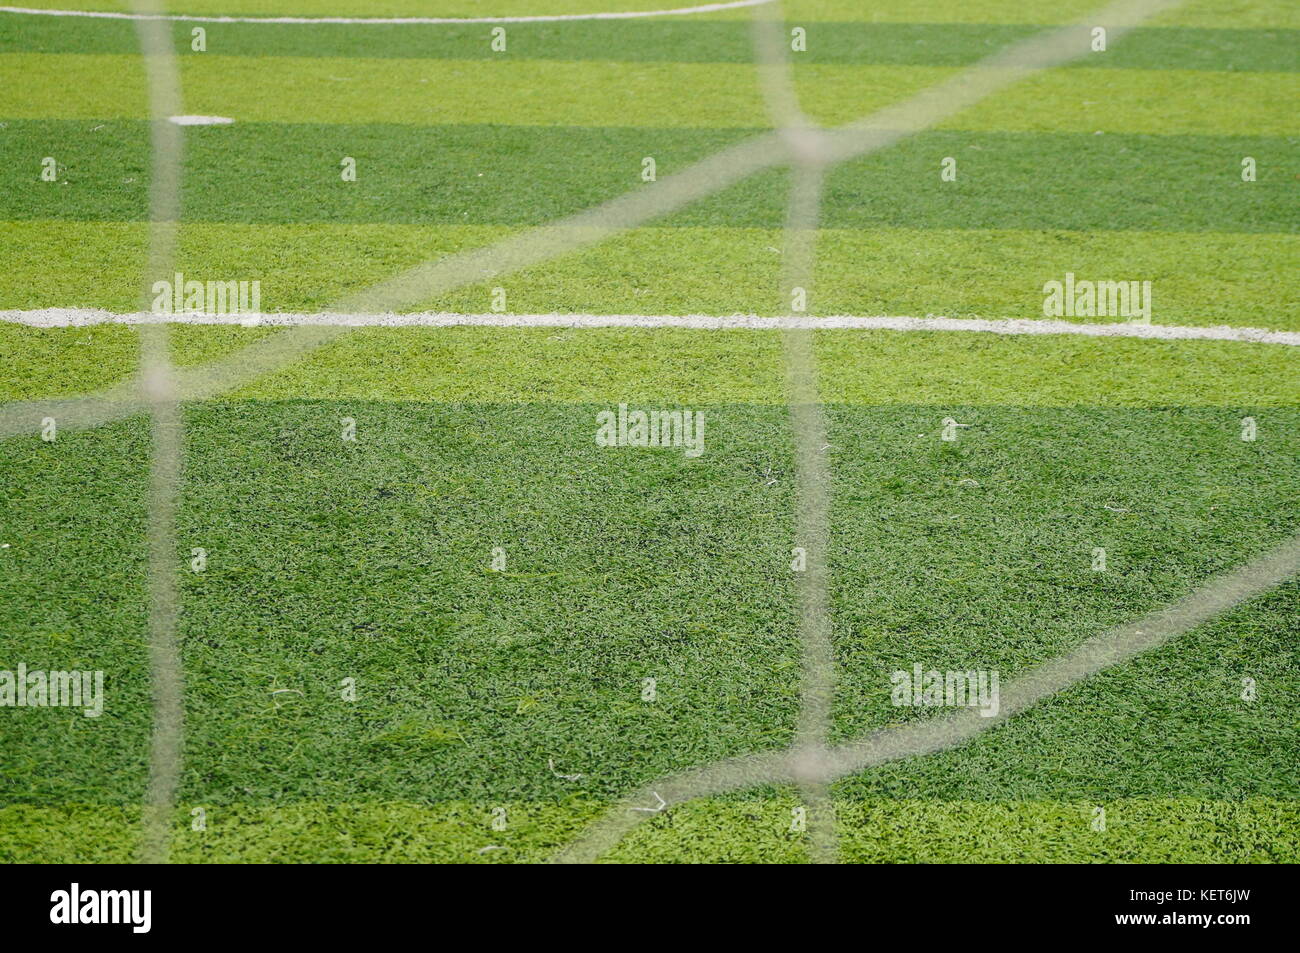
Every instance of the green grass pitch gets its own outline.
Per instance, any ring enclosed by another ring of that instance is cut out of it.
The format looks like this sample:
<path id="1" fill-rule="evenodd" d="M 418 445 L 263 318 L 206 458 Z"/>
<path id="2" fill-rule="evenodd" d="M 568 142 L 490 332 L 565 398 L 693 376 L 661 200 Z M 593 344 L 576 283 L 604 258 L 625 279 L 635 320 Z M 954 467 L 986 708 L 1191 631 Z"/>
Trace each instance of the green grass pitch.
<path id="1" fill-rule="evenodd" d="M 552 857 L 630 793 L 687 768 L 792 744 L 800 708 L 799 600 L 791 562 L 799 496 L 780 333 L 689 328 L 383 327 L 351 330 L 300 360 L 182 410 L 185 448 L 175 526 L 185 730 L 170 841 L 173 862 L 540 862 Z M 1300 347 L 1245 341 L 823 329 L 814 338 L 831 480 L 827 565 L 835 671 L 830 743 L 946 712 L 893 704 L 891 672 L 994 670 L 1006 684 L 1097 635 L 1177 600 L 1300 533 Z M 171 23 L 186 113 L 232 117 L 233 125 L 187 127 L 175 270 L 200 279 L 260 281 L 263 311 L 316 312 L 419 263 L 492 244 L 640 188 L 647 155 L 662 179 L 771 128 L 755 66 L 749 8 L 680 16 L 506 24 L 507 50 L 493 52 L 489 24 L 414 25 L 206 23 L 206 50 L 191 50 L 191 22 Z M 1029 77 L 896 145 L 833 167 L 825 177 L 809 313 L 1042 320 L 1044 282 L 1064 278 L 1151 281 L 1153 324 L 1300 330 L 1300 8 L 1287 0 L 1185 0 L 1098 52 Z M 830 785 L 843 862 L 1288 862 L 1300 857 L 1300 580 L 1292 579 L 949 750 L 872 767 Z M 43 440 L 37 430 L 0 441 L 0 670 L 103 670 L 104 712 L 0 705 L 0 863 L 131 862 L 141 854 L 152 719 L 147 569 L 151 424 L 143 413 Z M 150 103 L 136 29 L 127 20 L 0 13 L 0 309 L 139 309 L 150 236 Z M 780 315 L 789 170 L 777 167 L 584 249 L 421 301 L 409 310 L 485 314 L 502 286 L 509 314 Z M 1002 48 L 1102 7 L 1088 0 L 784 0 L 782 35 L 804 27 L 808 50 L 790 54 L 794 88 L 808 117 L 830 128 L 910 98 Z M 796 788 L 773 785 L 691 800 L 647 819 L 604 856 L 609 862 L 806 862 Z M 90 394 L 130 378 L 140 367 L 140 331 L 120 324 L 48 329 L 0 321 L 0 402 L 32 402 Z M 168 0 L 174 14 L 261 16 L 514 16 L 656 10 L 670 0 Z M 597 445 L 597 414 L 620 406 L 702 411 L 706 452 Z M 280 332 L 264 327 L 174 325 L 169 334 L 174 364 L 197 368 Z M 31 0 L 58 10 L 122 10 L 110 0 Z"/>

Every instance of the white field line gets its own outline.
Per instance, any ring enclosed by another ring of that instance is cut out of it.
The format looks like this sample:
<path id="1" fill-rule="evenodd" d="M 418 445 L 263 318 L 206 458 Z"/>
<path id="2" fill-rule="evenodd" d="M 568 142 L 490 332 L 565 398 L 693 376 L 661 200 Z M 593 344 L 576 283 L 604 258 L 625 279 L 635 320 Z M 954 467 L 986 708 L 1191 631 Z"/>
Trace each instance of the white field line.
<path id="1" fill-rule="evenodd" d="M 169 117 L 169 121 L 178 126 L 197 126 L 233 124 L 233 118 L 217 116 L 185 114 L 186 115 L 173 115 Z"/>
<path id="2" fill-rule="evenodd" d="M 683 15 L 714 12 L 763 5 L 774 0 L 732 0 L 688 7 L 659 10 L 523 16 L 492 16 L 463 18 L 443 17 L 313 17 L 287 16 L 263 17 L 235 16 L 212 16 L 169 14 L 150 14 L 104 11 L 56 10 L 6 6 L 0 6 L 0 13 L 124 20 L 161 20 L 179 22 L 284 24 L 403 25 L 426 25 L 614 20 Z"/>
<path id="3" fill-rule="evenodd" d="M 0 321 L 38 328 L 84 327 L 105 324 L 141 325 L 165 323 L 279 327 L 300 326 L 352 328 L 373 327 L 441 327 L 668 328 L 707 330 L 865 330 L 966 332 L 1008 335 L 1064 335 L 1162 340 L 1208 340 L 1300 346 L 1300 332 L 1229 326 L 1187 326 L 1131 323 L 1092 324 L 1043 319 L 997 319 L 890 316 L 806 316 L 712 315 L 476 314 L 425 312 L 404 314 L 333 312 L 307 313 L 278 312 L 253 314 L 191 314 L 115 313 L 97 309 L 53 308 L 30 310 L 0 310 Z"/>

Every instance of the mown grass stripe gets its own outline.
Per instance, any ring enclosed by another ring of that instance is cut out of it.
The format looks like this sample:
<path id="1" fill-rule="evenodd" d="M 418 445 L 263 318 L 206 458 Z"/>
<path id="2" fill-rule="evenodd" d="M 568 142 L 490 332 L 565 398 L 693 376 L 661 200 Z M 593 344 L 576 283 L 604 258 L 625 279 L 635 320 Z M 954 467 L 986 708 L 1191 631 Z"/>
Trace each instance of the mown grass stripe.
<path id="1" fill-rule="evenodd" d="M 869 230 L 822 230 L 818 237 L 818 264 L 810 314 L 943 314 L 951 317 L 1042 318 L 1045 282 L 1073 273 L 1086 280 L 1152 280 L 1153 322 L 1202 326 L 1219 324 L 1300 331 L 1300 311 L 1288 280 L 1300 243 L 1295 235 L 1186 232 L 894 229 Z M 504 281 L 508 310 L 519 313 L 773 314 L 772 287 L 779 287 L 780 230 L 728 228 L 639 228 L 574 255 L 528 269 Z M 182 226 L 178 269 L 202 280 L 260 280 L 263 310 L 308 312 L 326 309 L 346 295 L 420 262 L 497 241 L 512 231 L 502 226 L 294 225 L 196 224 Z M 137 309 L 145 238 L 143 223 L 25 221 L 0 224 L 0 308 L 25 310 L 49 307 L 88 307 L 126 313 Z M 415 305 L 409 310 L 479 313 L 492 310 L 491 284 L 468 287 Z"/>
<path id="2" fill-rule="evenodd" d="M 180 59 L 186 112 L 251 121 L 350 123 L 562 125 L 716 128 L 754 128 L 768 123 L 753 67 L 734 64 L 436 60 L 257 58 L 208 54 Z M 1300 80 L 1293 73 L 1079 68 L 1038 75 L 943 124 L 949 128 L 1144 133 L 1291 135 L 1300 130 L 1290 99 Z M 120 54 L 0 54 L 0 117 L 7 119 L 144 119 L 147 114 L 140 58 Z M 805 65 L 795 73 L 804 108 L 815 120 L 831 126 L 857 119 L 951 76 L 953 67 Z M 692 109 L 679 108 L 688 95 Z"/>
<path id="3" fill-rule="evenodd" d="M 191 24 L 178 23 L 173 26 L 176 49 L 181 56 L 201 55 L 445 59 L 751 63 L 755 60 L 751 26 L 743 21 L 692 19 L 510 25 L 506 54 L 492 51 L 487 25 L 341 29 L 336 26 L 213 24 L 206 27 L 206 52 L 191 51 Z M 797 62 L 878 65 L 965 66 L 1045 28 L 1036 24 L 971 24 L 822 22 L 810 29 L 807 49 L 797 57 Z M 1286 72 L 1300 70 L 1300 31 L 1276 29 L 1216 29 L 1141 27 L 1085 63 L 1096 68 L 1183 69 Z M 139 42 L 130 22 L 0 16 L 0 53 L 135 54 Z"/>
<path id="4" fill-rule="evenodd" d="M 990 98 L 940 125 L 947 128 L 1040 131 L 1074 131 L 1100 133 L 1137 132 L 1151 134 L 1260 134 L 1293 135 L 1300 131 L 1300 118 L 1290 107 L 1300 89 L 1300 78 L 1291 73 L 1216 73 L 1174 69 L 1144 74 L 1133 70 L 1110 70 L 1080 67 L 1074 69 L 1047 71 L 1011 87 L 1004 95 Z"/>
<path id="5" fill-rule="evenodd" d="M 641 186 L 642 159 L 653 156 L 664 177 L 747 135 L 751 131 L 567 127 L 244 124 L 188 135 L 183 203 L 185 220 L 211 222 L 538 225 L 581 210 Z M 1254 232 L 1294 232 L 1298 226 L 1291 199 L 1293 141 L 1281 138 L 934 131 L 920 134 L 878 154 L 841 164 L 828 175 L 821 220 L 829 228 L 965 228 Z M 0 145 L 0 219 L 142 220 L 148 215 L 148 128 L 143 122 L 11 121 Z M 778 228 L 784 222 L 787 173 L 777 170 L 747 181 L 662 220 L 661 225 Z M 40 161 L 49 154 L 59 163 L 59 183 L 39 181 Z M 959 161 L 956 182 L 940 181 L 940 160 L 950 155 Z M 345 155 L 357 161 L 358 182 L 343 182 L 339 164 Z M 1241 159 L 1256 159 L 1257 182 L 1241 182 Z"/>
<path id="6" fill-rule="evenodd" d="M 916 799 L 836 800 L 842 863 L 1300 863 L 1292 833 L 1300 822 L 1300 804 L 1288 799 L 1101 798 L 1107 812 L 1108 832 L 1091 830 L 1096 801 L 941 801 Z M 176 814 L 173 863 L 538 863 L 575 838 L 607 805 L 588 799 L 554 803 L 508 799 L 430 803 L 405 802 L 295 803 L 271 807 L 241 804 L 208 806 L 213 822 L 206 832 L 194 832 L 189 812 Z M 801 803 L 791 795 L 701 800 L 680 807 L 636 830 L 607 860 L 628 863 L 803 863 L 809 858 L 802 837 L 790 831 L 792 810 Z M 0 861 L 7 863 L 132 863 L 140 820 L 137 808 L 76 803 L 56 806 L 10 805 L 0 808 Z M 496 832 L 491 825 L 497 809 L 505 810 L 506 830 Z"/>
<path id="7" fill-rule="evenodd" d="M 362 397 L 215 402 L 186 408 L 187 454 L 178 532 L 183 545 L 208 549 L 206 571 L 183 575 L 189 756 L 182 800 L 264 804 L 279 800 L 613 797 L 668 771 L 728 754 L 788 744 L 796 713 L 797 661 L 788 548 L 793 515 L 790 438 L 784 406 L 681 402 L 708 415 L 703 455 L 597 446 L 595 414 L 615 401 L 610 389 L 591 403 L 376 402 Z M 834 497 L 835 629 L 843 689 L 837 727 L 840 737 L 936 714 L 891 705 L 889 673 L 909 658 L 943 669 L 996 669 L 1009 679 L 1118 622 L 1161 607 L 1300 526 L 1298 408 L 1135 408 L 973 406 L 828 406 L 830 449 L 838 463 Z M 857 791 L 968 798 L 1125 796 L 1296 797 L 1299 783 L 1288 760 L 1300 700 L 1287 654 L 1300 587 L 1284 586 L 937 759 L 864 773 Z M 99 573 L 88 588 L 84 566 L 138 566 L 141 482 L 146 472 L 147 423 L 139 417 L 91 431 L 7 441 L 0 518 L 11 540 L 0 579 L 0 619 L 11 655 L 49 669 L 109 647 L 103 719 L 58 709 L 16 711 L 0 754 L 0 794 L 10 804 L 134 798 L 142 779 L 138 740 L 149 677 L 138 657 L 138 593 Z M 1068 749 L 1078 775 L 1041 772 L 1042 761 Z M 1251 706 L 1240 697 L 1241 671 L 1257 677 L 1261 699 Z M 939 439 L 946 415 L 969 425 L 954 446 Z M 1240 440 L 1240 417 L 1257 414 L 1258 440 Z M 339 679 L 358 678 L 356 703 L 338 697 Z M 1092 546 L 1109 550 L 1106 573 L 1090 570 Z M 487 571 L 493 545 L 509 552 L 503 572 Z M 643 677 L 658 679 L 656 703 L 640 698 Z M 358 440 L 340 440 L 341 418 L 357 420 Z M 587 351 L 589 376 L 616 358 Z M 862 584 L 893 566 L 889 589 Z M 1123 740 L 1097 741 L 1122 723 Z"/>
<path id="8" fill-rule="evenodd" d="M 526 402 L 542 394 L 554 402 L 597 401 L 610 394 L 643 401 L 780 404 L 784 399 L 777 333 L 672 329 L 455 328 L 359 329 L 302 362 L 240 389 L 240 398 L 357 397 L 379 400 Z M 947 332 L 821 331 L 816 336 L 825 399 L 855 405 L 908 402 L 933 406 L 989 402 L 1036 406 L 1069 406 L 1075 402 L 1117 407 L 1231 405 L 1280 407 L 1300 405 L 1300 357 L 1293 348 L 1222 342 L 968 335 Z M 0 324 L 0 354 L 13 368 L 0 400 L 31 400 L 89 392 L 127 378 L 136 368 L 135 331 L 121 324 L 52 331 Z M 174 361 L 186 367 L 213 361 L 273 331 L 224 326 L 177 326 L 172 332 Z"/>
<path id="9" fill-rule="evenodd" d="M 1170 644 L 1060 693 L 1037 716 L 1016 718 L 967 747 L 893 764 L 842 782 L 839 793 L 856 798 L 901 797 L 919 789 L 945 800 L 998 800 L 1012 793 L 1034 798 L 1070 797 L 1125 798 L 1173 793 L 1165 786 L 1173 777 L 1180 796 L 1246 798 L 1265 793 L 1297 800 L 1295 777 L 1285 778 L 1295 741 L 1294 715 L 1259 709 L 1242 697 L 1244 671 L 1257 669 L 1272 698 L 1293 697 L 1300 684 L 1290 660 L 1294 638 L 1294 614 L 1300 607 L 1300 587 L 1294 579 Z M 1161 526 L 1157 533 L 1182 536 L 1186 544 L 1201 545 L 1218 513 L 1251 496 L 1259 487 L 1194 485 L 1183 481 L 1169 507 L 1153 498 L 1151 491 L 1129 490 L 1123 503 L 1136 506 Z M 1022 535 L 992 545 L 1008 554 L 997 563 L 1022 600 L 1046 581 L 1033 565 L 1036 546 Z M 1288 501 L 1264 503 L 1279 515 L 1241 522 L 1232 530 L 1241 540 L 1270 538 L 1273 528 L 1295 518 Z M 842 711 L 848 722 L 870 723 L 850 710 L 878 689 L 855 668 L 848 677 Z M 1139 543 L 1123 557 L 1142 564 L 1141 574 L 1152 580 L 1174 567 L 1147 562 L 1151 549 Z M 959 568 L 952 593 L 966 599 L 985 584 Z M 1078 589 L 1057 586 L 1045 601 L 1070 614 Z M 1078 496 L 1094 505 L 1115 486 L 1089 492 L 1085 487 L 1098 481 L 1093 468 Z M 1224 758 L 1219 727 L 1234 735 L 1237 754 Z M 931 643 L 944 641 L 954 618 L 932 630 Z M 1008 630 L 976 638 L 996 645 Z M 1127 547 L 1111 540 L 1107 558 Z M 1187 435 L 1190 421 L 1177 422 L 1176 432 Z M 1190 519 L 1173 517 L 1173 509 L 1185 509 Z M 1073 523 L 1079 511 L 1073 508 L 1063 517 Z M 978 659 L 983 653 L 973 644 L 969 652 Z M 862 554 L 864 540 L 860 538 L 853 550 Z M 969 633 L 971 618 L 958 623 Z M 981 614 L 979 626 L 991 619 Z"/>

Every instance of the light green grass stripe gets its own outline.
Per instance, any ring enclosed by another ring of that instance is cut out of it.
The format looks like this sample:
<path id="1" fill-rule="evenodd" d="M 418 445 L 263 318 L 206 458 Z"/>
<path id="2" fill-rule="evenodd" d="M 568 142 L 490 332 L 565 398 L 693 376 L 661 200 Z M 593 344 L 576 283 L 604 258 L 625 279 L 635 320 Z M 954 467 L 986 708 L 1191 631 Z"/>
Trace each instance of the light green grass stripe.
<path id="1" fill-rule="evenodd" d="M 1290 304 L 1292 281 L 1288 264 L 1300 251 L 1300 237 L 1283 235 L 1232 235 L 1220 233 L 1096 232 L 1029 230 L 936 230 L 882 229 L 869 231 L 824 231 L 818 245 L 819 263 L 815 309 L 818 313 L 931 313 L 961 316 L 1042 317 L 1043 283 L 1063 279 L 1066 271 L 1095 280 L 1152 280 L 1153 322 L 1196 326 L 1221 324 L 1300 329 L 1300 307 Z"/>
<path id="2" fill-rule="evenodd" d="M 696 406 L 723 403 L 780 404 L 785 400 L 778 335 L 744 331 L 492 329 L 488 328 L 356 330 L 304 362 L 240 390 L 241 398 L 305 398 L 440 402 L 601 402 L 611 398 Z M 1159 406 L 1289 407 L 1300 404 L 1300 353 L 1294 348 L 1219 342 L 1174 342 L 1056 337 L 1020 338 L 952 333 L 822 332 L 817 343 L 825 400 L 853 405 L 902 404 L 1144 407 Z M 134 371 L 137 332 L 121 327 L 45 330 L 0 325 L 0 360 L 14 369 L 0 395 L 9 401 L 82 393 L 111 384 Z M 177 362 L 188 365 L 213 359 L 270 332 L 228 327 L 185 327 L 173 332 Z"/>
<path id="3" fill-rule="evenodd" d="M 1203 801 L 1187 799 L 1128 799 L 1096 802 L 1018 801 L 992 802 L 898 800 L 836 802 L 843 861 L 860 863 L 923 862 L 1296 863 L 1300 805 L 1284 800 Z M 603 806 L 590 800 L 560 804 L 515 801 L 421 805 L 404 802 L 329 804 L 302 802 L 274 808 L 206 806 L 206 830 L 192 831 L 191 804 L 177 814 L 174 862 L 444 862 L 513 863 L 542 861 L 575 837 Z M 790 830 L 796 800 L 787 796 L 738 800 L 708 799 L 688 803 L 639 827 L 608 857 L 610 861 L 800 863 L 807 861 L 805 836 Z M 44 807 L 18 805 L 0 808 L 0 863 L 130 863 L 139 827 L 136 809 L 87 805 Z M 1106 831 L 1091 830 L 1094 807 L 1106 809 Z M 504 810 L 505 830 L 492 830 L 493 809 Z"/>
<path id="4" fill-rule="evenodd" d="M 1072 272 L 1083 280 L 1152 280 L 1153 321 L 1166 324 L 1255 326 L 1281 330 L 1300 330 L 1300 299 L 1293 265 L 1300 253 L 1300 236 L 1265 234 L 906 229 L 824 230 L 819 237 L 813 314 L 1042 318 L 1043 284 Z M 492 282 L 506 288 L 508 310 L 517 313 L 682 314 L 774 313 L 782 235 L 777 228 L 638 228 L 585 251 Z M 516 230 L 498 226 L 292 225 L 203 224 L 184 225 L 177 267 L 200 280 L 260 280 L 265 311 L 315 311 L 417 263 L 498 240 Z M 0 308 L 97 307 L 119 312 L 137 309 L 145 236 L 144 224 L 53 221 L 0 223 Z M 422 303 L 417 309 L 480 314 L 491 309 L 491 287 L 472 286 Z"/>
<path id="5" fill-rule="evenodd" d="M 179 60 L 187 112 L 228 116 L 240 121 L 388 122 L 426 125 L 464 122 L 524 125 L 554 124 L 716 128 L 766 126 L 767 120 L 753 65 L 537 61 L 423 60 L 224 57 L 211 54 Z M 8 54 L 0 57 L 0 116 L 7 118 L 144 118 L 147 112 L 140 60 L 130 56 L 62 54 L 52 55 Z M 953 70 L 944 68 L 849 67 L 831 69 L 808 80 L 817 84 L 819 97 L 842 104 L 844 115 L 870 112 L 944 79 Z M 112 85 L 97 81 L 105 74 L 121 78 Z"/>
<path id="6" fill-rule="evenodd" d="M 507 332 L 508 348 L 491 329 L 458 329 L 450 334 L 411 331 L 414 337 L 395 347 L 392 336 L 372 329 L 354 334 L 309 362 L 241 391 L 238 396 L 288 399 L 301 396 L 457 401 L 602 401 L 612 394 L 691 405 L 728 401 L 779 404 L 785 400 L 777 334 L 611 330 L 562 332 L 515 329 Z M 1063 338 L 1029 339 L 887 332 L 827 332 L 816 335 L 825 400 L 853 404 L 1019 404 L 1032 406 L 1293 405 L 1300 402 L 1300 355 L 1292 348 L 1254 349 L 1238 344 L 1193 344 Z"/>
<path id="7" fill-rule="evenodd" d="M 1040 73 L 942 124 L 943 128 L 990 130 L 1085 132 L 1139 132 L 1155 134 L 1267 134 L 1290 135 L 1300 131 L 1300 113 L 1293 107 L 1300 95 L 1300 75 L 1289 73 L 1246 73 L 1175 70 L 1147 71 L 1081 68 Z"/>
<path id="8" fill-rule="evenodd" d="M 837 801 L 835 807 L 842 862 L 855 863 L 1178 863 L 1294 863 L 1298 855 L 1294 838 L 1300 814 L 1295 802 L 1257 799 L 1234 802 L 1179 799 L 1132 799 L 1100 803 L 1020 801 L 991 802 L 879 801 Z M 608 859 L 645 862 L 802 862 L 804 853 L 803 836 L 789 831 L 795 801 L 697 801 L 636 831 Z M 1106 808 L 1107 830 L 1099 833 L 1089 827 L 1095 806 Z"/>
<path id="9" fill-rule="evenodd" d="M 347 59 L 226 57 L 208 54 L 180 59 L 186 111 L 250 121 L 297 122 L 483 123 L 725 128 L 764 126 L 767 121 L 752 65 L 738 64 L 527 61 Z M 1300 83 L 1297 74 L 1079 68 L 1039 75 L 948 122 L 950 128 L 1189 134 L 1291 134 L 1300 128 L 1292 103 Z M 125 55 L 7 54 L 0 56 L 0 117 L 19 119 L 89 119 L 146 118 L 147 112 L 140 59 Z M 818 121 L 829 126 L 852 121 L 954 74 L 951 68 L 809 64 L 795 71 L 803 107 Z"/>

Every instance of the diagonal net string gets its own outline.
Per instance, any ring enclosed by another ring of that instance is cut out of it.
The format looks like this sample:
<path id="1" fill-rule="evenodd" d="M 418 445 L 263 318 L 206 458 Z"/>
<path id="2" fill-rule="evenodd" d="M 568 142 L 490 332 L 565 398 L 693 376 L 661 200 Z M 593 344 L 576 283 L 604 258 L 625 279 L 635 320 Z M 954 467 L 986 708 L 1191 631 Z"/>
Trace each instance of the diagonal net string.
<path id="1" fill-rule="evenodd" d="M 1085 641 L 1077 648 L 1002 687 L 998 714 L 982 718 L 975 709 L 960 709 L 949 715 L 878 730 L 862 738 L 830 748 L 814 759 L 792 748 L 728 758 L 645 785 L 619 806 L 608 811 L 579 838 L 556 856 L 558 862 L 594 862 L 648 815 L 627 809 L 657 793 L 668 805 L 747 788 L 814 778 L 829 782 L 890 761 L 932 754 L 960 745 L 1088 677 L 1159 646 L 1300 574 L 1300 535 L 1294 535 L 1237 569 L 1219 576 L 1173 604 Z"/>

